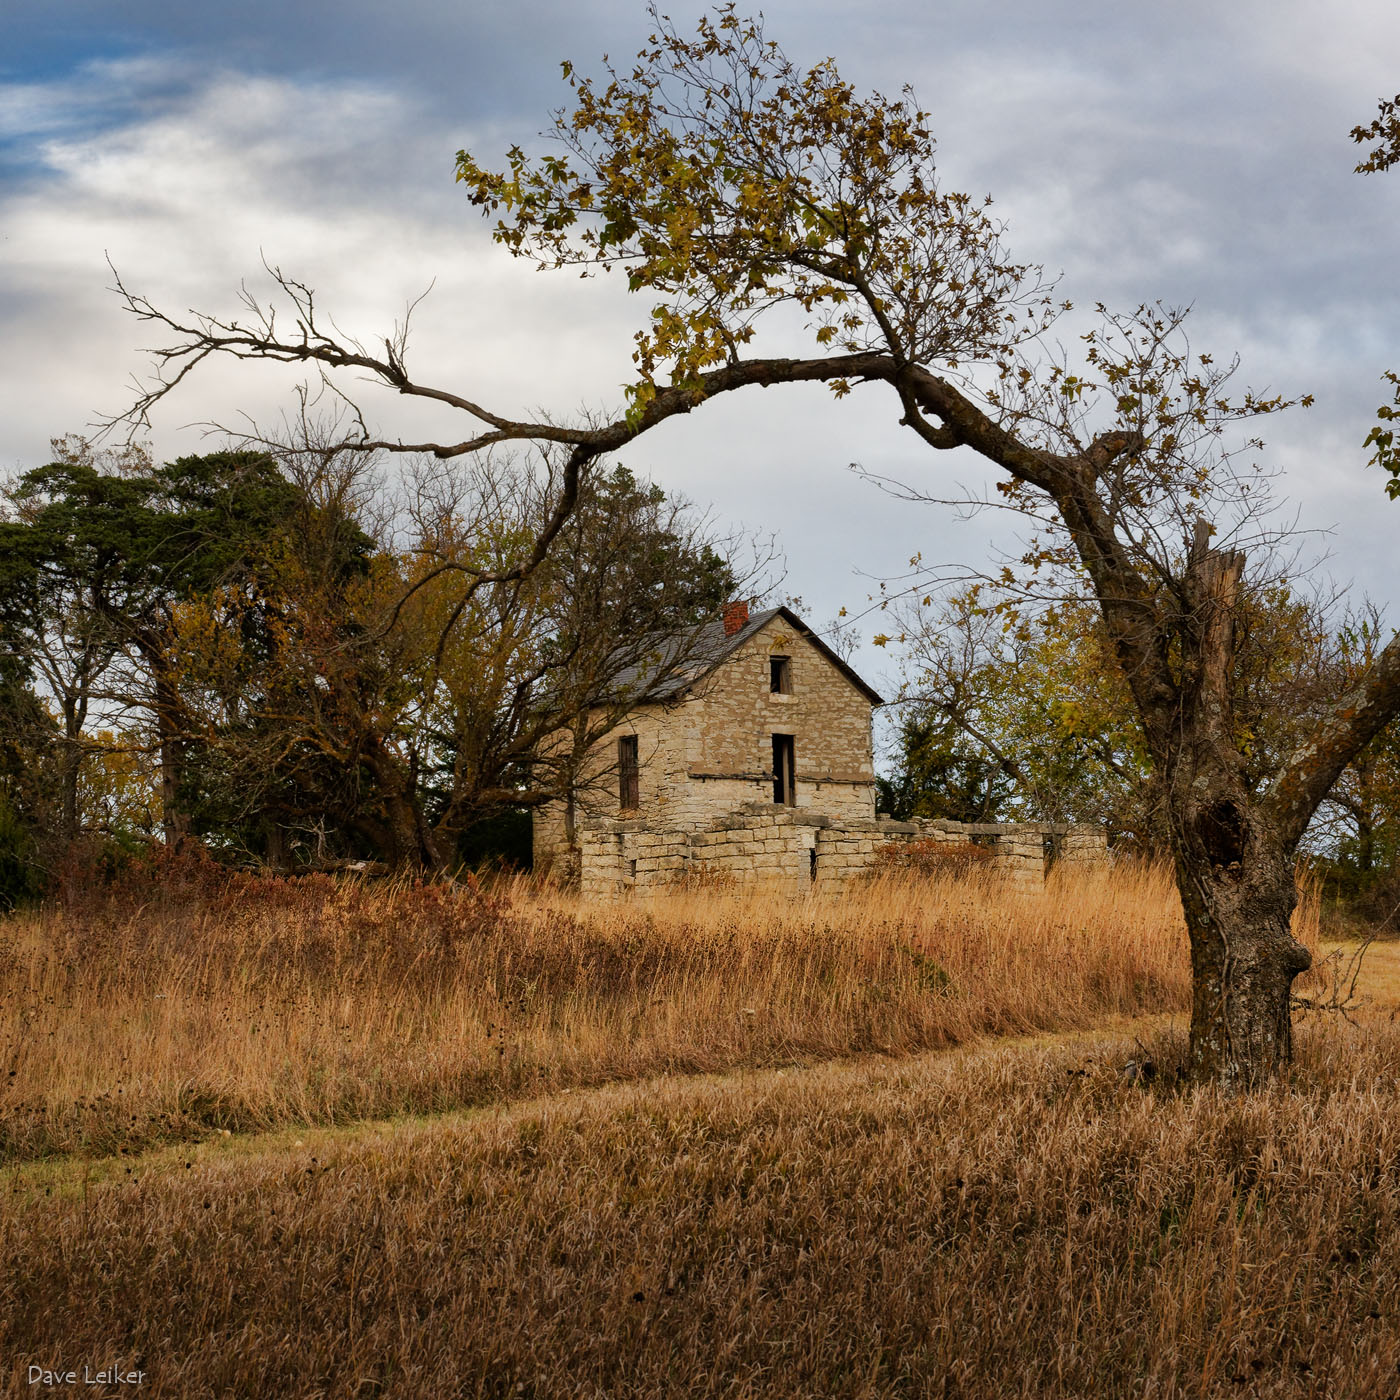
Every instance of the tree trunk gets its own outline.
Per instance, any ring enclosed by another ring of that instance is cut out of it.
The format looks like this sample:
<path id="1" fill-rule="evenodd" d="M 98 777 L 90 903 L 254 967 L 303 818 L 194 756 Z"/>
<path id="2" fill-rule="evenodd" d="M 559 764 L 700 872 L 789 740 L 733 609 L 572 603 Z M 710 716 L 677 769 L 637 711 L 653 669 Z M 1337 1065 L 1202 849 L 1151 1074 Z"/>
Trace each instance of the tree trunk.
<path id="1" fill-rule="evenodd" d="M 1375 825 L 1364 816 L 1358 815 L 1356 819 L 1358 835 L 1357 842 L 1357 862 L 1359 870 L 1367 874 L 1373 871 L 1375 860 Z"/>
<path id="2" fill-rule="evenodd" d="M 366 745 L 365 758 L 380 790 L 393 849 L 390 856 L 392 867 L 437 871 L 444 865 L 432 834 L 422 816 L 411 776 L 393 753 L 376 737 Z"/>
<path id="3" fill-rule="evenodd" d="M 1193 980 L 1189 1057 L 1190 1078 L 1247 1087 L 1263 1082 L 1292 1059 L 1290 1000 L 1292 981 L 1312 964 L 1309 952 L 1291 936 L 1291 916 L 1297 901 L 1292 855 L 1271 834 L 1264 819 L 1240 796 L 1222 796 L 1173 813 L 1173 842 L 1176 873 L 1190 940 Z"/>
<path id="4" fill-rule="evenodd" d="M 436 851 L 425 843 L 415 803 L 408 794 L 400 789 L 385 792 L 385 808 L 394 849 L 392 855 L 392 864 L 397 867 L 436 869 L 439 864 Z"/>
<path id="5" fill-rule="evenodd" d="M 79 793 L 81 770 L 84 756 L 83 739 L 91 689 L 96 674 L 102 667 L 97 663 L 95 648 L 89 643 L 85 643 L 71 684 L 62 688 L 62 707 L 64 723 L 64 736 L 59 758 L 61 805 L 61 837 L 66 844 L 74 841 L 79 834 L 81 819 Z"/>
<path id="6" fill-rule="evenodd" d="M 185 773 L 185 743 L 181 721 L 183 709 L 174 674 L 161 658 L 152 666 L 155 673 L 155 714 L 160 752 L 162 820 L 163 833 L 166 846 L 176 846 L 190 833 L 189 815 L 182 810 L 181 794 Z"/>
<path id="7" fill-rule="evenodd" d="M 81 743 L 82 720 L 78 717 L 77 698 L 70 694 L 64 697 L 64 740 L 61 746 L 58 762 L 61 798 L 61 838 L 65 844 L 74 841 L 78 835 L 79 821 L 78 791 L 82 756 Z"/>
<path id="8" fill-rule="evenodd" d="M 264 844 L 264 862 L 267 867 L 275 872 L 282 873 L 288 868 L 284 831 L 273 813 L 265 812 L 261 815 L 260 822 Z"/>

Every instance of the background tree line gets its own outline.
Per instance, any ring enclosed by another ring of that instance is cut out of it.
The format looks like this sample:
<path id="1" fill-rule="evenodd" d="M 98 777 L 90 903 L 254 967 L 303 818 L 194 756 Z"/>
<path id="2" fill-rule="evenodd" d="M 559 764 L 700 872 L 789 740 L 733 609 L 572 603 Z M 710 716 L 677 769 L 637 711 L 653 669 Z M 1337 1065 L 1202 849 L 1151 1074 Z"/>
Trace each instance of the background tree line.
<path id="1" fill-rule="evenodd" d="M 397 867 L 441 869 L 487 852 L 528 849 L 528 810 L 577 783 L 583 754 L 671 668 L 686 663 L 688 641 L 740 584 L 729 558 L 736 541 L 716 538 L 690 508 L 620 467 L 590 466 L 544 561 L 530 557 L 563 489 L 558 471 L 485 457 L 465 469 L 415 461 L 392 509 L 367 457 L 332 450 L 224 451 L 157 464 L 139 449 L 96 452 L 81 438 L 56 440 L 53 461 L 8 483 L 0 526 L 0 899 L 35 893 L 64 861 L 193 837 L 224 858 L 286 869 L 363 857 Z"/>

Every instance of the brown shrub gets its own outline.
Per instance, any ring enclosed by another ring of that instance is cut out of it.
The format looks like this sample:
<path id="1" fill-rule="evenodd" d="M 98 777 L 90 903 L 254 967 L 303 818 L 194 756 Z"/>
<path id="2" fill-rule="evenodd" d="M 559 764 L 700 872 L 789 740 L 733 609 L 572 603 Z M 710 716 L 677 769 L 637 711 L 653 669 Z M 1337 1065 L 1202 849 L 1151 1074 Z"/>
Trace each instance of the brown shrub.
<path id="1" fill-rule="evenodd" d="M 892 874 L 903 874 L 931 877 L 969 877 L 988 872 L 996 854 L 992 848 L 969 842 L 943 842 L 928 837 L 909 841 L 891 841 L 876 847 L 872 864 L 872 876 L 878 878 Z"/>

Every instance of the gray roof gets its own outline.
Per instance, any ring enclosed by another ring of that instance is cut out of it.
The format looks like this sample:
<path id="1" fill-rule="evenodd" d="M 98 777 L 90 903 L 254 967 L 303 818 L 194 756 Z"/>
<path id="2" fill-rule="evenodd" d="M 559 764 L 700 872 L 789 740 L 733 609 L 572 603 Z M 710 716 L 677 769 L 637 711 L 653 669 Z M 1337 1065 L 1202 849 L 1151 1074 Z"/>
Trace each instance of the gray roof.
<path id="1" fill-rule="evenodd" d="M 722 617 L 703 624 L 694 631 L 658 639 L 656 661 L 625 668 L 614 681 L 619 691 L 637 693 L 640 703 L 655 703 L 677 698 L 709 674 L 773 619 L 780 618 L 798 632 L 874 705 L 883 705 L 883 699 L 799 617 L 785 606 L 752 613 L 743 627 L 727 636 Z"/>

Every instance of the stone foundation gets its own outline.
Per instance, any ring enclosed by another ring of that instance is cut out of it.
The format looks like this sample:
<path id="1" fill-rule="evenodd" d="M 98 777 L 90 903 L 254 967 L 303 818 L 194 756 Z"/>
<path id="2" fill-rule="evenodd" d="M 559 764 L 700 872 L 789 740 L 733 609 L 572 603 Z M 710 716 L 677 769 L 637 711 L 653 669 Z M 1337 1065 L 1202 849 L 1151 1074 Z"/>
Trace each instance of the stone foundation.
<path id="1" fill-rule="evenodd" d="M 834 818 L 800 808 L 751 804 L 700 829 L 659 829 L 645 820 L 595 818 L 579 823 L 578 885 L 584 899 L 605 899 L 657 890 L 687 880 L 761 885 L 798 896 L 817 884 L 835 888 L 870 871 L 880 849 L 898 842 L 985 846 L 991 850 L 988 867 L 1002 878 L 1039 885 L 1052 864 L 1101 865 L 1107 861 L 1106 833 L 1097 827 L 1048 824 L 967 824 L 945 821 Z"/>

